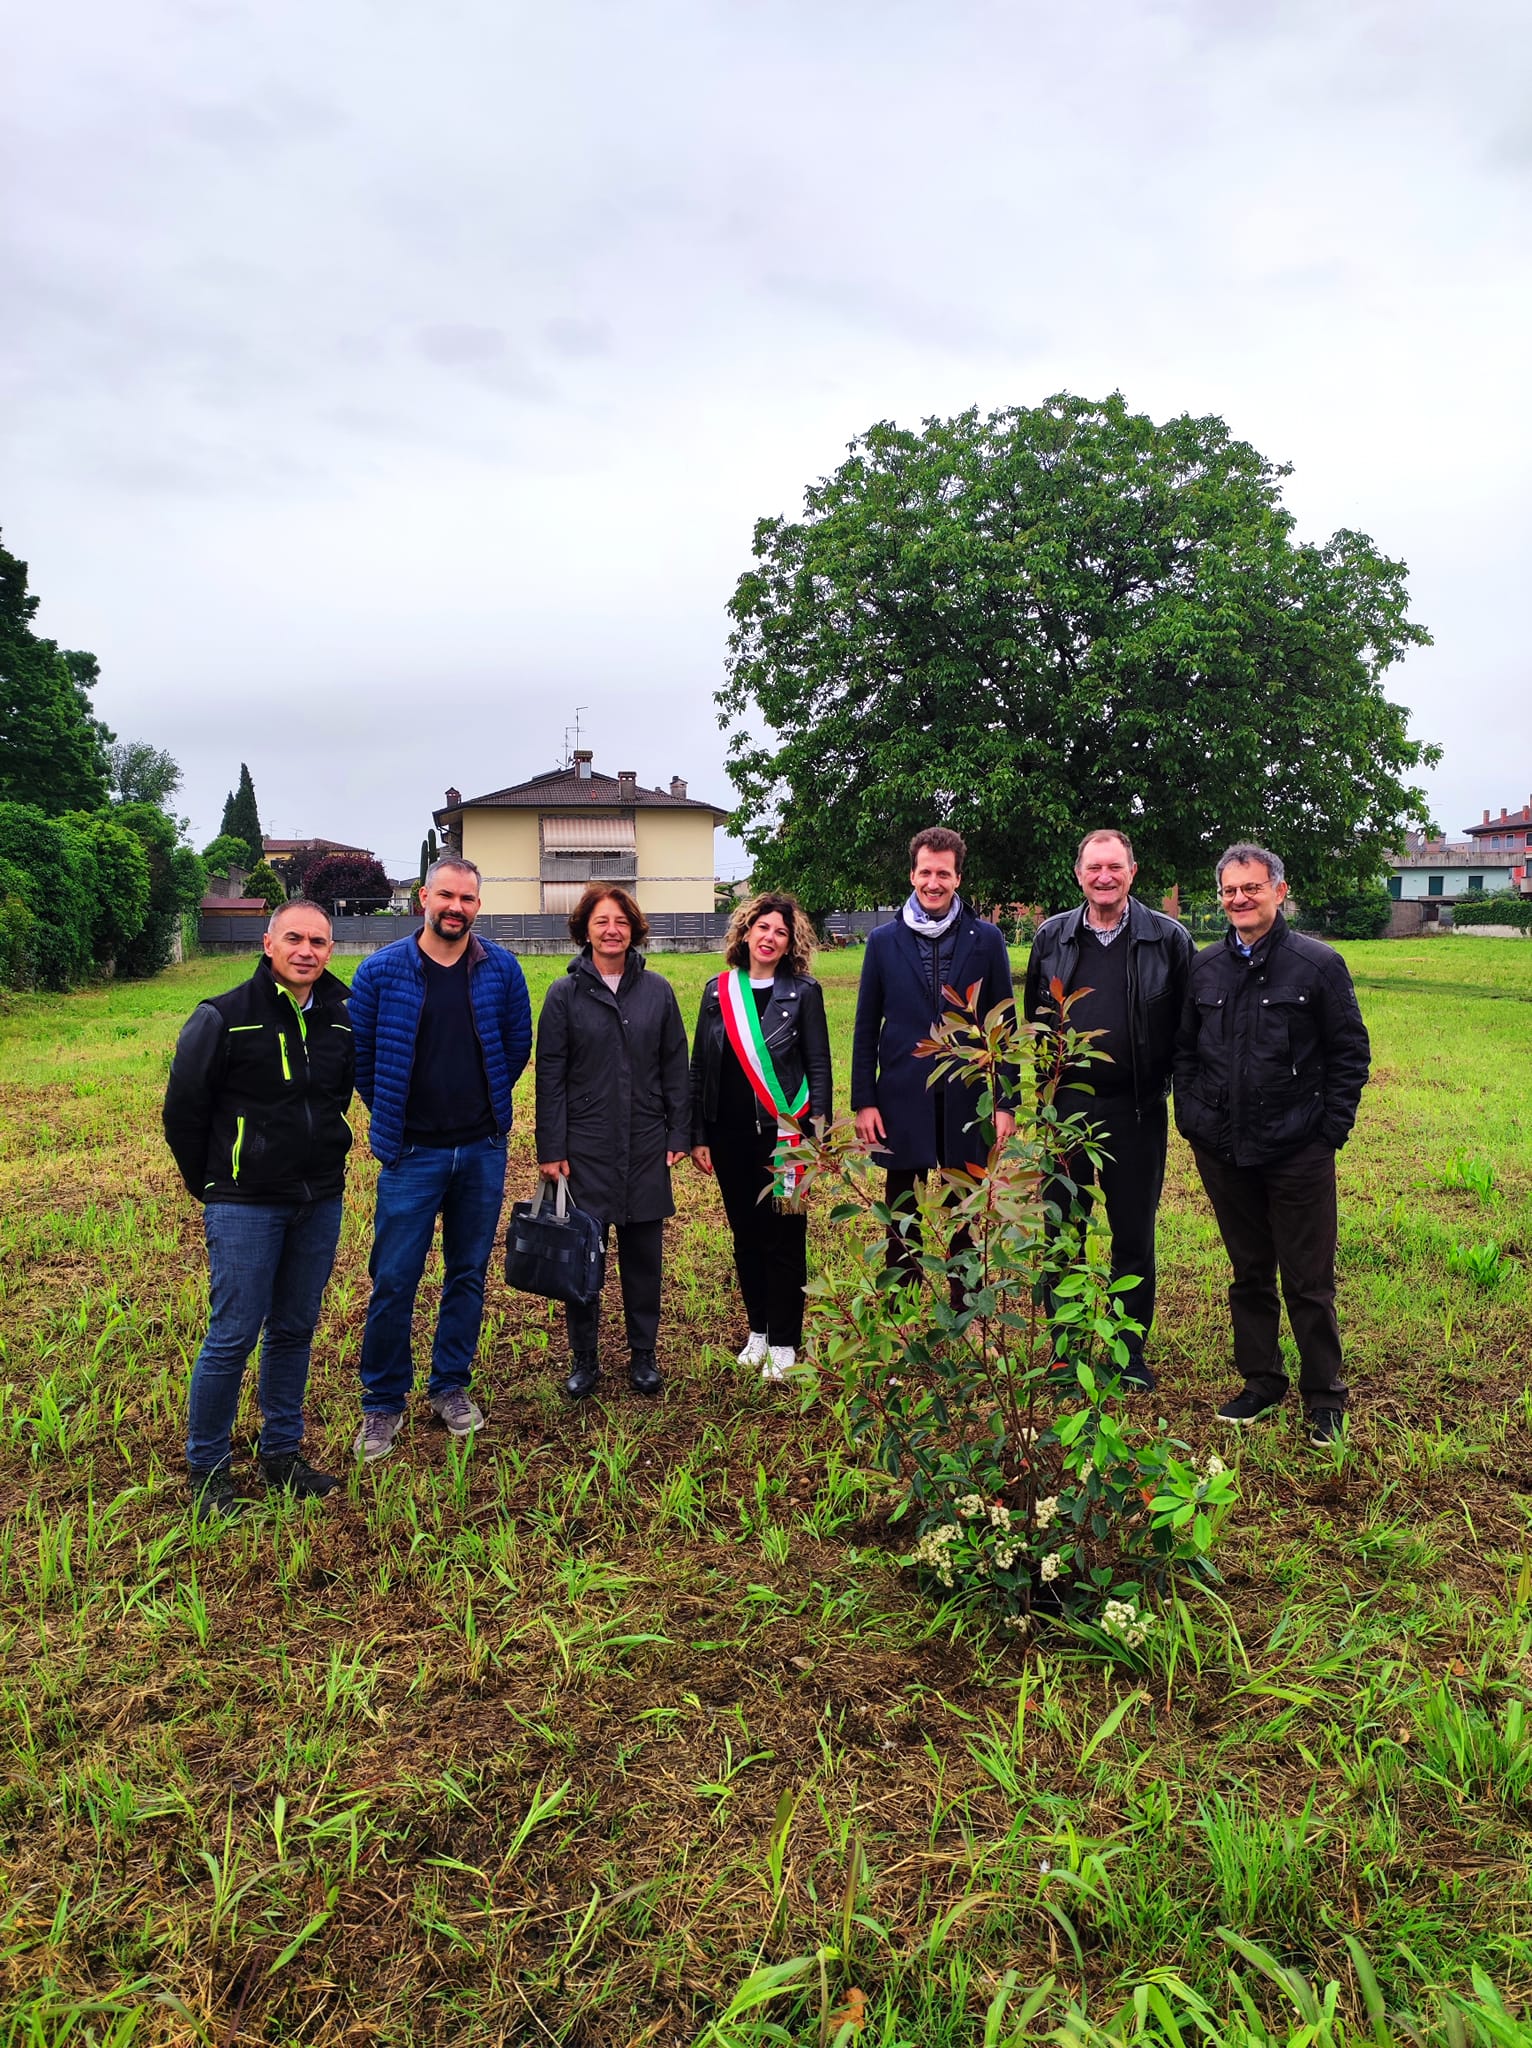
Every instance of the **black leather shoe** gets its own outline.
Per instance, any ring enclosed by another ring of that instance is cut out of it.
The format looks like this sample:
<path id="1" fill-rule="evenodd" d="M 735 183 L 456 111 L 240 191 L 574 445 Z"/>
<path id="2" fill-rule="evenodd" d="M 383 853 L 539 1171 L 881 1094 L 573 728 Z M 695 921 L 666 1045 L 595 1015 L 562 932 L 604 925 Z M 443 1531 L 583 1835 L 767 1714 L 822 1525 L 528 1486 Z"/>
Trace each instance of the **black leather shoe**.
<path id="1" fill-rule="evenodd" d="M 578 1351 L 573 1354 L 572 1367 L 563 1390 L 571 1400 L 585 1399 L 594 1392 L 600 1377 L 600 1368 L 597 1354 L 593 1351 Z"/>
<path id="2" fill-rule="evenodd" d="M 1152 1392 L 1157 1390 L 1157 1379 L 1145 1361 L 1140 1357 L 1131 1359 L 1122 1370 L 1120 1377 L 1121 1388 L 1127 1392 Z"/>
<path id="3" fill-rule="evenodd" d="M 235 1492 L 229 1467 L 225 1465 L 211 1470 L 188 1468 L 188 1482 L 192 1505 L 192 1519 L 198 1523 L 217 1517 L 233 1518 L 239 1515 L 246 1504 Z"/>
<path id="4" fill-rule="evenodd" d="M 658 1395 L 662 1391 L 663 1381 L 655 1363 L 654 1352 L 635 1350 L 630 1354 L 629 1373 L 630 1384 L 636 1392 L 648 1396 Z"/>
<path id="5" fill-rule="evenodd" d="M 285 1491 L 297 1498 L 324 1498 L 340 1483 L 335 1476 L 324 1473 L 311 1466 L 299 1453 L 289 1453 L 262 1460 L 263 1473 L 268 1487 Z"/>

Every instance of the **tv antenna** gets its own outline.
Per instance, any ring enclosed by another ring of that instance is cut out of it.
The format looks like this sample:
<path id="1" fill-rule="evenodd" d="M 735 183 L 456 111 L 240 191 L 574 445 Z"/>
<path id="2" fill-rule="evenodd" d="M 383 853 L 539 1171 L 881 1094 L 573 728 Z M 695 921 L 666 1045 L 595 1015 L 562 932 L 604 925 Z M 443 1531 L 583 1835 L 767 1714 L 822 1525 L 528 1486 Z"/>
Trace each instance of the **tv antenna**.
<path id="1" fill-rule="evenodd" d="M 587 706 L 575 706 L 575 719 L 573 725 L 564 727 L 565 758 L 563 765 L 568 770 L 573 764 L 573 756 L 570 744 L 571 733 L 573 734 L 574 748 L 578 749 L 581 745 L 582 737 L 581 715 L 591 707 Z"/>

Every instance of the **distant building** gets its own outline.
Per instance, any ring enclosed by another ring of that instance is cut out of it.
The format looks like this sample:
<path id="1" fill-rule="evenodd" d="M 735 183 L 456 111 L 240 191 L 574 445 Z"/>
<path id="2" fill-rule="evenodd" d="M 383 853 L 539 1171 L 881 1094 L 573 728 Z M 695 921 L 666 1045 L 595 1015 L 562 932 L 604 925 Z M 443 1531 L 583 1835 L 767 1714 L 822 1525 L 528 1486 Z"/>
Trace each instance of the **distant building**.
<path id="1" fill-rule="evenodd" d="M 262 841 L 262 856 L 284 881 L 288 881 L 287 867 L 297 856 L 312 854 L 342 854 L 369 859 L 375 858 L 371 850 L 320 837 L 302 838 L 286 838 L 264 837 Z"/>
<path id="2" fill-rule="evenodd" d="M 1532 802 L 1510 815 L 1503 806 L 1497 819 L 1492 819 L 1488 808 L 1483 811 L 1481 824 L 1464 828 L 1477 853 L 1504 852 L 1513 857 L 1532 851 Z"/>
<path id="3" fill-rule="evenodd" d="M 1509 844 L 1492 851 L 1484 842 L 1485 827 L 1467 828 L 1474 836 L 1454 843 L 1444 838 L 1429 839 L 1417 832 L 1408 833 L 1404 852 L 1391 862 L 1387 886 L 1395 905 L 1388 936 L 1406 936 L 1432 927 L 1450 926 L 1452 906 L 1467 895 L 1492 894 L 1525 887 L 1526 859 L 1517 860 Z M 1504 838 L 1503 827 L 1494 829 Z M 1525 837 L 1517 843 L 1525 849 Z"/>
<path id="4" fill-rule="evenodd" d="M 633 892 L 646 912 L 713 912 L 715 905 L 714 832 L 731 815 L 727 809 L 689 797 L 685 780 L 674 776 L 667 789 L 641 787 L 631 770 L 612 776 L 595 772 L 590 750 L 576 750 L 569 765 L 469 800 L 452 788 L 434 818 L 444 844 L 475 862 L 481 870 L 484 911 L 568 915 L 591 880 L 615 880 Z"/>

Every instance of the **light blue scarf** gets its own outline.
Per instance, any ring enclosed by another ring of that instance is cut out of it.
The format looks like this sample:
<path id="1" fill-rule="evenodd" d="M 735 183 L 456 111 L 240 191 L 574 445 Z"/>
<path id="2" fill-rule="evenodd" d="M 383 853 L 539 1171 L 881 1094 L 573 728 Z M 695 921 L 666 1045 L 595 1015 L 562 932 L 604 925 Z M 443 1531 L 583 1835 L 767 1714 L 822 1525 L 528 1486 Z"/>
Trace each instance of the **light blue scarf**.
<path id="1" fill-rule="evenodd" d="M 923 938 L 938 941 L 964 913 L 961 896 L 955 894 L 949 910 L 943 918 L 935 919 L 925 912 L 913 891 L 902 908 L 902 917 L 905 924 Z"/>

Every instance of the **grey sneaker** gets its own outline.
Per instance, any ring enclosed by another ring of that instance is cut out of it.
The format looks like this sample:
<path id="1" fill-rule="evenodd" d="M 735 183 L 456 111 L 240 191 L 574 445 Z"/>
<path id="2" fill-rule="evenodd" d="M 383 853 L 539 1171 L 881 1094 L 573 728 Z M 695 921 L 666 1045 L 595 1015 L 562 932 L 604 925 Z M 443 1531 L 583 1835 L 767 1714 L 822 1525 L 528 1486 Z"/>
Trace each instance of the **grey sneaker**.
<path id="1" fill-rule="evenodd" d="M 405 1422 L 404 1411 L 392 1413 L 364 1413 L 362 1423 L 353 1441 L 353 1451 L 358 1458 L 369 1464 L 387 1456 L 394 1446 L 395 1438 Z"/>
<path id="2" fill-rule="evenodd" d="M 452 1435 L 466 1438 L 484 1426 L 484 1416 L 465 1389 L 452 1389 L 441 1396 L 432 1398 L 429 1403 L 431 1410 Z"/>

